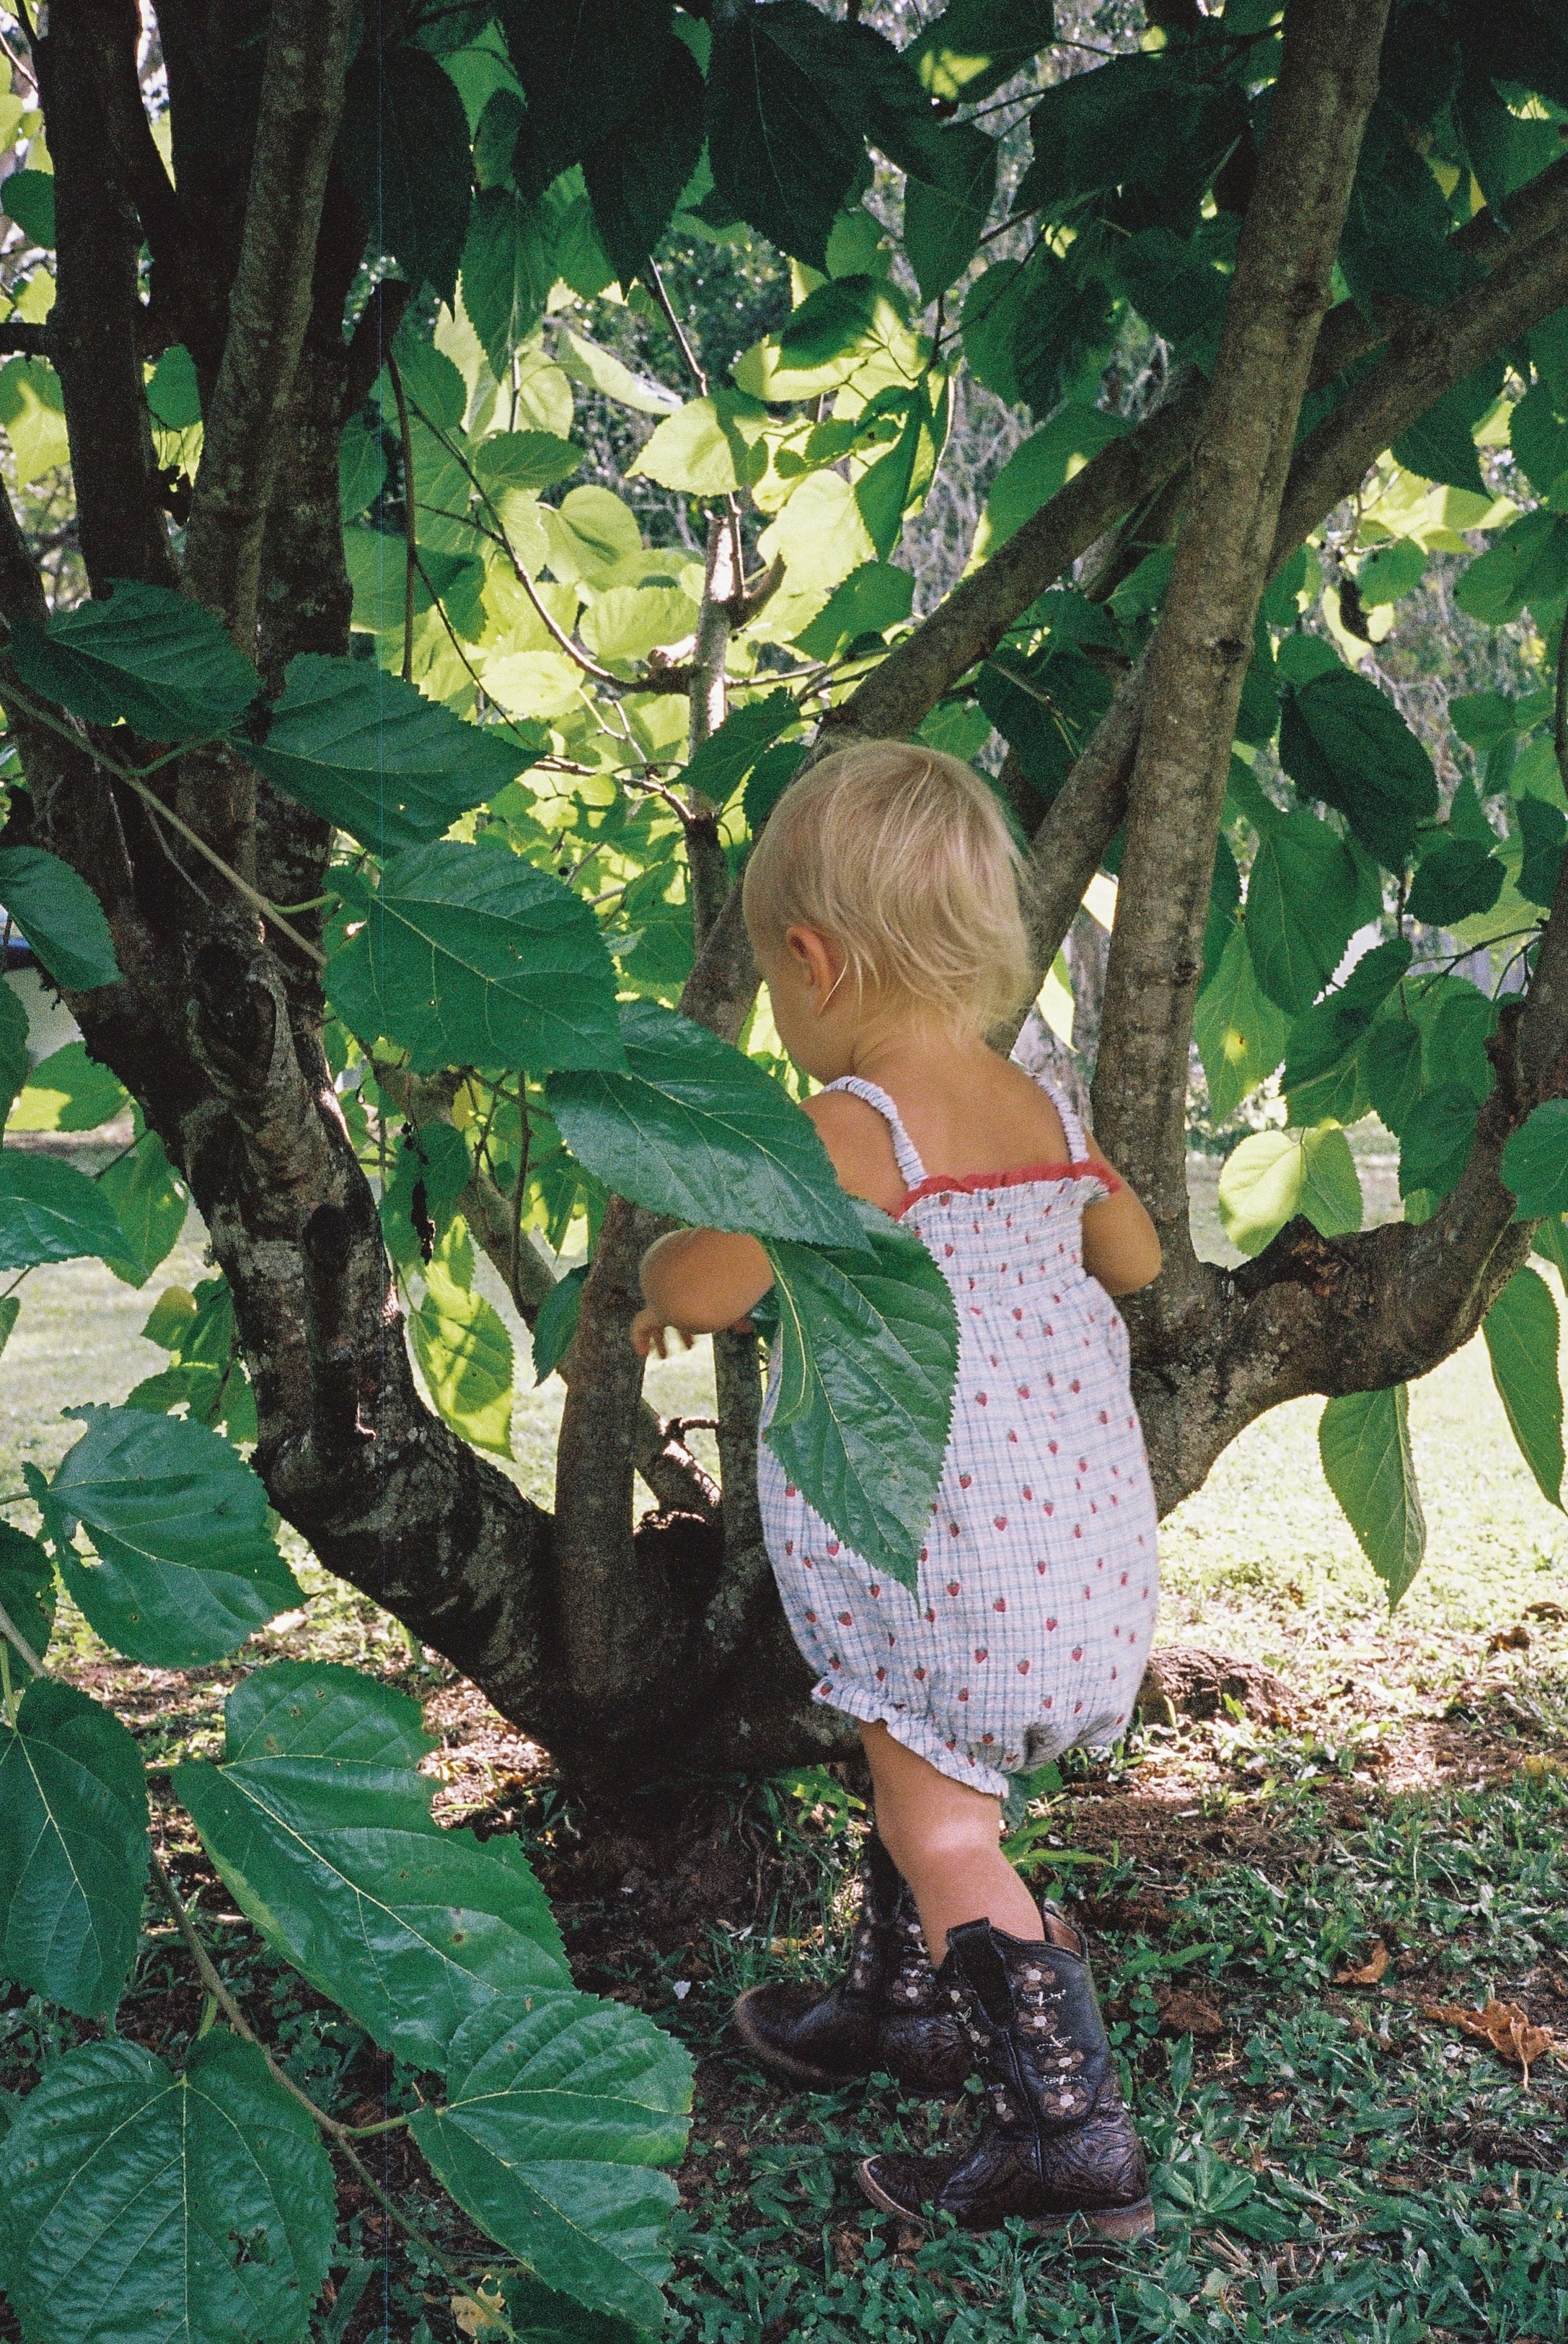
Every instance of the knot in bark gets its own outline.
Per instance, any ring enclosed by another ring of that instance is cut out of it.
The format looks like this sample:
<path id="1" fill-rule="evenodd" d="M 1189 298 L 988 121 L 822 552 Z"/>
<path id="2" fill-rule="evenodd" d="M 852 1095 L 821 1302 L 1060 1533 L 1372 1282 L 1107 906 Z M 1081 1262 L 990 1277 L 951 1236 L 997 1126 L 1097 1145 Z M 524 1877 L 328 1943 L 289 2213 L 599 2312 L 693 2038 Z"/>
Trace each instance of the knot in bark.
<path id="1" fill-rule="evenodd" d="M 212 938 L 199 946 L 191 964 L 190 1029 L 195 1047 L 220 1093 L 237 1108 L 258 1106 L 269 1086 L 280 1032 L 288 1034 L 287 1012 L 264 962 L 227 938 Z"/>

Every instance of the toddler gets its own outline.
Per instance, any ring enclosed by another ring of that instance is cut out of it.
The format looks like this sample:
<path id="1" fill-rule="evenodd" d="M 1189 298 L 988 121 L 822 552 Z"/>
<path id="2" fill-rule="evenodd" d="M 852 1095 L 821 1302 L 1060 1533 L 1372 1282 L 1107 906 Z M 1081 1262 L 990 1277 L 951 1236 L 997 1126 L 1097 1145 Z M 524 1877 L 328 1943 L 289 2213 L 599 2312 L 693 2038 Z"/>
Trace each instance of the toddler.
<path id="1" fill-rule="evenodd" d="M 752 2052 L 779 2074 L 823 2088 L 888 2066 L 912 2088 L 951 2096 L 976 2066 L 986 2094 L 979 2141 L 964 2155 L 871 2157 L 859 2177 L 875 2205 L 916 2221 L 933 2205 L 974 2229 L 1019 2216 L 1039 2231 L 1083 2221 L 1098 2235 L 1126 2238 L 1153 2228 L 1143 2159 L 1119 2091 L 1079 1932 L 1049 1902 L 1039 1906 L 998 1845 L 1007 1781 L 1077 1743 L 1109 1743 L 1127 1727 L 1151 1640 L 1157 1591 L 1156 1509 L 1129 1388 L 1126 1330 L 1108 1297 L 1141 1288 L 1159 1271 L 1159 1246 L 1148 1213 L 1101 1158 L 1059 1091 L 990 1049 L 983 1037 L 1029 993 L 1031 963 L 1019 904 L 1019 859 L 996 797 L 969 766 L 920 746 L 889 742 L 830 754 L 785 793 L 757 844 L 744 882 L 746 921 L 779 1034 L 798 1066 L 825 1086 L 805 1103 L 843 1187 L 915 1228 L 952 1286 L 961 1338 L 953 1423 L 916 1595 L 849 1552 L 762 1444 L 758 1473 L 768 1550 L 791 1630 L 818 1678 L 814 1696 L 858 1721 L 875 1787 L 875 1824 L 863 1865 L 863 1902 L 848 1975 L 826 1995 L 783 1984 L 755 1987 L 736 2005 L 735 2025 Z M 747 1236 L 693 1229 L 664 1237 L 644 1256 L 639 1351 L 740 1323 L 773 1282 L 763 1246 Z M 776 1346 L 764 1422 L 777 1389 Z"/>

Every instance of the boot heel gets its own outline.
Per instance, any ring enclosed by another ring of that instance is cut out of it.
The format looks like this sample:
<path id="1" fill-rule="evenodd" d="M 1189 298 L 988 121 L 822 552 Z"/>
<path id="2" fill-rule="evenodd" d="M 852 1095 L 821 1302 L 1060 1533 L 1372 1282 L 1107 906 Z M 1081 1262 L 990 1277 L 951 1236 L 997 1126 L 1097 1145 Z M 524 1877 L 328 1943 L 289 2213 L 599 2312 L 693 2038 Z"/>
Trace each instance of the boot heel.
<path id="1" fill-rule="evenodd" d="M 1034 2235 L 1055 2237 L 1081 2231 L 1086 2237 L 1110 2242 L 1129 2242 L 1155 2233 L 1156 2218 L 1151 2199 L 1147 2198 L 1133 2206 L 1100 2211 L 1086 2209 L 1060 2217 L 1037 2218 L 1026 2225 Z"/>

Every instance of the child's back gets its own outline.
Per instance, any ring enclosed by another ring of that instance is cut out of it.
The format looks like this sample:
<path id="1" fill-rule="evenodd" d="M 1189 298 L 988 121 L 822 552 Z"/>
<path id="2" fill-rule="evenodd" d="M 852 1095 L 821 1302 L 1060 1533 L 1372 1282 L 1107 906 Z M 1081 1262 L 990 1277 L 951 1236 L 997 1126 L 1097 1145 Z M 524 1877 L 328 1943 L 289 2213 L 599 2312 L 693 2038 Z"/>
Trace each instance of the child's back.
<path id="1" fill-rule="evenodd" d="M 875 1200 L 910 1223 L 949 1278 L 962 1343 L 948 1450 L 915 1597 L 845 1549 L 763 1445 L 758 1472 L 768 1546 L 794 1635 L 820 1672 L 815 1696 L 865 1722 L 877 1721 L 946 1774 L 1005 1795 L 1006 1780 L 1077 1742 L 1109 1743 L 1126 1728 L 1151 1638 L 1156 1600 L 1156 1510 L 1128 1384 L 1125 1328 L 1106 1291 L 1083 1267 L 1083 1211 L 1121 1191 L 1114 1173 L 1092 1160 L 1068 1102 L 1005 1062 L 995 1060 L 998 1080 L 973 1066 L 970 1115 L 956 1087 L 924 1078 L 911 1105 L 922 1132 L 939 1134 L 945 1150 L 932 1173 L 886 1088 L 855 1076 L 840 1078 L 818 1127 L 878 1177 Z"/>

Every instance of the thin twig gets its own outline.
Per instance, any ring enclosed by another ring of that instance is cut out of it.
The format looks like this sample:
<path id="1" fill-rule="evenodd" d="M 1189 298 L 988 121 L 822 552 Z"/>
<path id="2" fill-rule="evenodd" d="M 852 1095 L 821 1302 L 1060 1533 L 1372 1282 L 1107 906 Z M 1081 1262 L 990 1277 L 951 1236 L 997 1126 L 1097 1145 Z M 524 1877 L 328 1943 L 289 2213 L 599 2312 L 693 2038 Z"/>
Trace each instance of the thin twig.
<path id="1" fill-rule="evenodd" d="M 657 263 L 651 256 L 645 265 L 645 276 L 680 349 L 683 359 L 698 386 L 700 394 L 705 398 L 709 391 L 709 379 L 675 313 Z"/>
<path id="2" fill-rule="evenodd" d="M 43 1677 L 46 1672 L 42 1662 L 16 1627 L 3 1605 L 0 1605 L 0 1635 L 17 1651 L 35 1676 Z"/>

